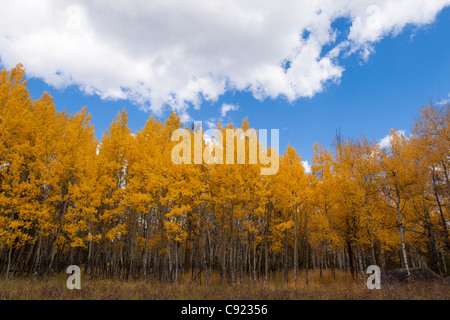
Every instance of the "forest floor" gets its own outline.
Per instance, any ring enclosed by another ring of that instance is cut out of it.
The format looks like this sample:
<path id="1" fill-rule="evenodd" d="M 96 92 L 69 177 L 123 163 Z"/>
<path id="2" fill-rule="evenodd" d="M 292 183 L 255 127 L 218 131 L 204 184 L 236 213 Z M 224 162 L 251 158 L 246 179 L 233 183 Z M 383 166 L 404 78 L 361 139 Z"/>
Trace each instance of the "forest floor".
<path id="1" fill-rule="evenodd" d="M 450 300 L 450 284 L 439 282 L 414 282 L 410 284 L 381 284 L 381 290 L 369 290 L 361 280 L 353 280 L 348 273 L 338 272 L 335 280 L 330 272 L 324 272 L 321 278 L 319 271 L 309 271 L 309 286 L 306 285 L 304 274 L 300 274 L 296 284 L 291 273 L 290 282 L 282 283 L 282 276 L 278 275 L 267 284 L 257 282 L 250 285 L 248 277 L 242 284 L 231 285 L 227 284 L 221 284 L 219 275 L 213 275 L 213 286 L 190 282 L 190 277 L 185 275 L 181 283 L 174 285 L 141 281 L 99 280 L 88 281 L 85 275 L 81 276 L 81 290 L 69 290 L 66 285 L 67 275 L 52 276 L 47 280 L 39 280 L 35 282 L 27 278 L 16 278 L 0 282 L 0 300 Z"/>

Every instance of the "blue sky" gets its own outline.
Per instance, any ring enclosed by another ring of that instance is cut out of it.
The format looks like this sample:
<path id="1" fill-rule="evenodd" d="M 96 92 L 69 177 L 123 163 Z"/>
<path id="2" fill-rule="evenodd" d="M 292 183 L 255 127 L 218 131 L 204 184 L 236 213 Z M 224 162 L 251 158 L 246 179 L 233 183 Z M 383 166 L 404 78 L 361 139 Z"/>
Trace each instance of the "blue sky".
<path id="1" fill-rule="evenodd" d="M 310 162 L 313 144 L 317 142 L 329 148 L 338 129 L 346 137 L 357 138 L 363 134 L 370 140 L 375 139 L 379 141 L 386 136 L 391 128 L 408 131 L 411 127 L 419 107 L 431 101 L 449 99 L 450 90 L 450 6 L 439 11 L 432 23 L 403 25 L 400 34 L 386 34 L 371 43 L 373 51 L 365 62 L 361 50 L 352 54 L 340 54 L 337 63 L 343 70 L 338 79 L 323 82 L 320 89 L 309 97 L 301 96 L 292 100 L 280 94 L 260 100 L 255 98 L 255 92 L 250 89 L 240 90 L 238 85 L 217 95 L 217 99 L 200 99 L 195 109 L 189 100 L 187 106 L 176 109 L 185 114 L 189 121 L 203 121 L 205 127 L 208 122 L 220 120 L 226 123 L 232 122 L 238 126 L 244 118 L 248 118 L 251 126 L 257 129 L 280 129 L 280 147 L 284 150 L 289 143 Z M 75 113 L 85 105 L 92 115 L 97 137 L 100 138 L 118 112 L 125 107 L 129 116 L 129 125 L 132 131 L 141 130 L 149 116 L 153 115 L 164 120 L 173 106 L 167 105 L 157 109 L 139 107 L 139 102 L 126 98 L 102 97 L 96 94 L 87 95 L 88 90 L 80 88 L 79 81 L 62 86 L 50 81 L 48 76 L 34 70 L 28 80 L 28 87 L 34 99 L 38 98 L 47 90 L 54 98 L 57 110 Z M 349 38 L 350 27 L 354 21 L 348 16 L 333 22 L 332 26 L 336 33 L 336 37 L 332 43 L 321 44 L 322 57 L 338 43 Z M 5 59 L 5 46 L 0 40 L 0 53 L 2 67 L 14 64 L 10 56 Z M 220 110 L 224 104 L 238 106 L 237 110 L 231 110 L 223 117 Z M 24 63 L 27 71 L 26 61 L 16 61 Z"/>

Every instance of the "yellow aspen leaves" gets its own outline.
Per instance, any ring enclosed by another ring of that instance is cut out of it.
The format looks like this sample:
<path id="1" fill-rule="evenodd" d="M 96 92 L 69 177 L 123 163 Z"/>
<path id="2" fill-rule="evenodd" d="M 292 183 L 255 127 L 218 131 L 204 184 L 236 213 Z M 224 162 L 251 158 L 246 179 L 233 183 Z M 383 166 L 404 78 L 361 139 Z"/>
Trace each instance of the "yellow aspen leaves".
<path id="1" fill-rule="evenodd" d="M 98 142 L 87 107 L 74 114 L 56 111 L 51 95 L 45 93 L 37 100 L 32 99 L 27 90 L 23 67 L 19 65 L 10 71 L 0 71 L 0 272 L 8 278 L 12 273 L 37 276 L 62 271 L 70 264 L 84 265 L 90 277 L 128 279 L 142 279 L 175 283 L 185 277 L 211 284 L 213 271 L 220 273 L 220 281 L 234 283 L 262 279 L 266 281 L 280 271 L 284 281 L 301 269 L 318 268 L 341 269 L 355 274 L 371 263 L 383 267 L 408 267 L 426 262 L 443 276 L 450 247 L 448 226 L 449 206 L 450 113 L 448 106 L 427 106 L 421 109 L 409 137 L 393 130 L 389 147 L 381 149 L 375 141 L 338 137 L 331 149 L 315 144 L 310 173 L 305 171 L 303 158 L 290 144 L 279 157 L 276 148 L 265 149 L 267 132 L 255 132 L 246 118 L 239 127 L 217 123 L 215 140 L 202 130 L 181 122 L 180 116 L 174 112 L 163 122 L 151 116 L 140 130 L 131 133 L 125 109 L 120 112 Z M 200 147 L 201 157 L 195 151 Z"/>

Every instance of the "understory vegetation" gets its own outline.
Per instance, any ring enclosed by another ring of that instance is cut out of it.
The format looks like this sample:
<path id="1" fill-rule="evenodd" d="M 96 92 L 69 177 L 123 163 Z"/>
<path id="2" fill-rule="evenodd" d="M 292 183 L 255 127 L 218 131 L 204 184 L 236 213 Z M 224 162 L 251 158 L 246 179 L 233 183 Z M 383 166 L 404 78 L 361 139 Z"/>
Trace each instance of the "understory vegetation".
<path id="1" fill-rule="evenodd" d="M 309 276 L 310 280 L 308 286 L 304 280 L 285 282 L 281 273 L 270 283 L 259 282 L 251 284 L 249 280 L 234 285 L 221 283 L 219 273 L 214 273 L 212 277 L 213 286 L 204 286 L 198 282 L 194 283 L 184 278 L 177 284 L 169 285 L 159 282 L 155 283 L 142 281 L 96 280 L 89 282 L 85 274 L 82 278 L 81 290 L 68 290 L 66 286 L 67 275 L 63 274 L 51 276 L 48 280 L 39 280 L 35 282 L 29 279 L 13 279 L 0 286 L 0 300 L 144 300 L 446 300 L 450 299 L 449 285 L 438 282 L 415 282 L 408 284 L 382 284 L 381 290 L 370 290 L 359 280 L 353 280 L 350 274 L 342 272 L 337 272 L 336 281 L 330 271 L 324 272 L 321 277 L 318 271 L 312 271 Z"/>

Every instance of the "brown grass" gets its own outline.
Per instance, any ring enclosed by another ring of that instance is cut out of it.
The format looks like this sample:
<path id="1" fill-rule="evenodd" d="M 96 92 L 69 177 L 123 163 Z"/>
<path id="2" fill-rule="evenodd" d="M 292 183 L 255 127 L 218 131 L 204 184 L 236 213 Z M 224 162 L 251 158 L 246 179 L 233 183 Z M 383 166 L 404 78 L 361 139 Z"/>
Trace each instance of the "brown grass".
<path id="1" fill-rule="evenodd" d="M 310 272 L 309 276 L 310 280 L 307 286 L 304 279 L 304 274 L 300 274 L 296 284 L 290 274 L 291 281 L 283 284 L 281 274 L 267 284 L 262 283 L 250 284 L 248 280 L 238 285 L 221 284 L 217 273 L 213 276 L 213 286 L 208 286 L 190 282 L 190 278 L 185 276 L 180 284 L 172 285 L 140 281 L 125 282 L 110 280 L 94 280 L 89 283 L 83 275 L 81 290 L 67 290 L 66 285 L 67 275 L 52 276 L 48 281 L 42 280 L 35 282 L 29 279 L 13 279 L 0 284 L 0 300 L 176 300 L 180 299 L 185 300 L 450 300 L 450 285 L 439 283 L 414 283 L 406 285 L 399 284 L 393 285 L 382 285 L 382 290 L 369 290 L 361 280 L 352 280 L 349 274 L 338 272 L 336 282 L 330 273 L 324 272 L 323 276 L 319 277 L 319 272 Z"/>

